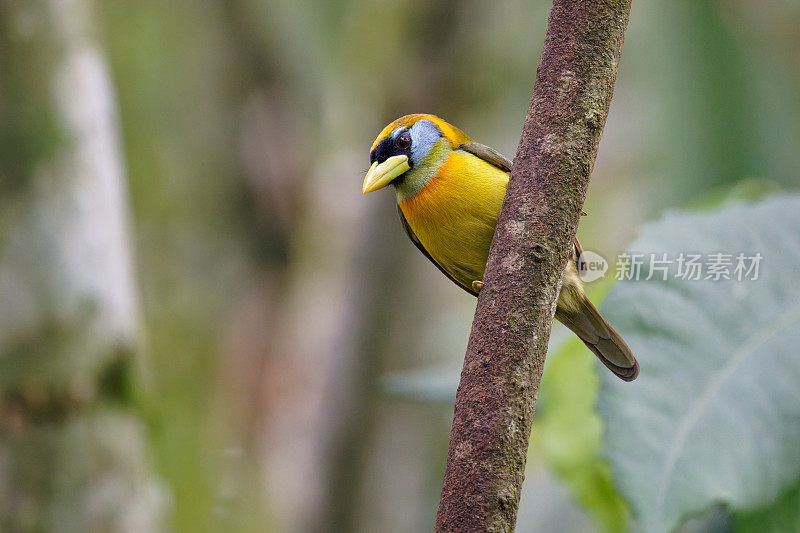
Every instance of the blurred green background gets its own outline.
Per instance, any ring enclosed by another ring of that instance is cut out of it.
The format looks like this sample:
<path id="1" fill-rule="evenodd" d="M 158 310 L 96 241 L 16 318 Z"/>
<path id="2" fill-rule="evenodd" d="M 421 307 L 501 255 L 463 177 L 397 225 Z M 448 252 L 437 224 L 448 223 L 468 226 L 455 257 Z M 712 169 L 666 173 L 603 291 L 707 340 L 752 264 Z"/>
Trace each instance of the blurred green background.
<path id="1" fill-rule="evenodd" d="M 385 123 L 410 112 L 435 113 L 512 158 L 532 92 L 550 4 L 540 0 L 438 1 L 170 0 L 4 0 L 0 6 L 0 495 L 3 531 L 426 531 L 433 525 L 448 442 L 453 400 L 476 301 L 449 282 L 406 240 L 389 192 L 362 197 L 360 189 L 370 145 Z M 703 205 L 736 190 L 796 190 L 800 184 L 800 3 L 794 0 L 644 0 L 634 2 L 610 115 L 603 136 L 579 233 L 585 247 L 611 258 L 630 243 L 642 222 L 658 218 L 665 208 Z M 517 531 L 624 530 L 628 513 L 596 456 L 600 420 L 586 414 L 599 384 L 594 360 L 558 326 L 540 400 Z M 597 299 L 609 288 L 601 283 L 588 287 Z"/>

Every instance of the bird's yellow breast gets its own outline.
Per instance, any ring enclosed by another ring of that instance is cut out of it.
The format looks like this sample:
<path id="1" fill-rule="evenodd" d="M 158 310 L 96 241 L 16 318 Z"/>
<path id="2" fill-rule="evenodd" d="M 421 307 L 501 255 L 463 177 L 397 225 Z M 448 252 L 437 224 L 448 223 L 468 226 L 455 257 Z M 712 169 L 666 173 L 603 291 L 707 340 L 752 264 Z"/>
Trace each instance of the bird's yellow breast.
<path id="1" fill-rule="evenodd" d="M 482 280 L 493 235 L 508 183 L 508 176 L 504 171 L 469 153 L 457 149 L 441 165 L 436 175 L 423 189 L 413 196 L 402 201 L 399 205 L 410 227 L 433 259 L 461 284 L 470 287 L 473 281 Z"/>

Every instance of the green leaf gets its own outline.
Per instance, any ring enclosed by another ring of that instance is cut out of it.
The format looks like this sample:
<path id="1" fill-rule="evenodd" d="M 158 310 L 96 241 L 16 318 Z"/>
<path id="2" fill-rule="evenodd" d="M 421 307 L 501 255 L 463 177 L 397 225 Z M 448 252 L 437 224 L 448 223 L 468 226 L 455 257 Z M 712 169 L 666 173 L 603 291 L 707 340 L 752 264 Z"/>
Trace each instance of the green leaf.
<path id="1" fill-rule="evenodd" d="M 800 198 L 784 196 L 748 206 L 735 206 L 710 214 L 676 213 L 645 227 L 633 250 L 676 258 L 680 252 L 762 254 L 758 280 L 686 281 L 674 278 L 676 264 L 671 265 L 666 282 L 657 273 L 651 281 L 625 281 L 616 285 L 605 301 L 604 314 L 628 342 L 641 364 L 641 375 L 630 385 L 604 373 L 598 404 L 606 425 L 605 452 L 610 460 L 618 487 L 628 500 L 643 530 L 667 531 L 718 502 L 734 512 L 766 506 L 800 479 L 800 361 L 797 350 L 800 328 Z M 651 270 L 645 265 L 642 278 Z"/>
<path id="2" fill-rule="evenodd" d="M 767 507 L 735 514 L 735 533 L 780 533 L 794 531 L 800 531 L 800 480 L 798 483 L 783 495 L 773 504 Z"/>
<path id="3" fill-rule="evenodd" d="M 594 408 L 600 384 L 592 353 L 570 332 L 570 340 L 549 356 L 543 376 L 532 437 L 530 457 L 542 457 L 557 474 L 584 508 L 592 514 L 597 523 L 603 530 L 617 532 L 626 530 L 628 513 L 624 502 L 614 488 L 609 467 L 600 455 L 601 445 L 602 421 Z"/>

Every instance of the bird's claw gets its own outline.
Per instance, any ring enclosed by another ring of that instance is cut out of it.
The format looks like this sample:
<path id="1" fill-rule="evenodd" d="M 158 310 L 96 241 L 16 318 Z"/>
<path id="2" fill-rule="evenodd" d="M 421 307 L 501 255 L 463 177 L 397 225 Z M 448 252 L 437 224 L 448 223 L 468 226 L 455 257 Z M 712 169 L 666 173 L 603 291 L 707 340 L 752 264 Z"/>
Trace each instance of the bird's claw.
<path id="1" fill-rule="evenodd" d="M 479 293 L 483 286 L 483 281 L 476 280 L 472 282 L 472 290 Z"/>

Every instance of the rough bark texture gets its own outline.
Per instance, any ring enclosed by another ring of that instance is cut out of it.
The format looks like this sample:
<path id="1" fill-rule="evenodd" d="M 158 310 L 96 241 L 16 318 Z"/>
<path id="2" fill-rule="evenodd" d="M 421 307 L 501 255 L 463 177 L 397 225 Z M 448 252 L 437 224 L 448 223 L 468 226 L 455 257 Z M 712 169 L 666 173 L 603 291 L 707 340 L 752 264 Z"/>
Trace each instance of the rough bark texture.
<path id="1" fill-rule="evenodd" d="M 493 242 L 467 350 L 458 391 L 443 488 L 435 531 L 512 531 L 515 524 L 533 418 L 535 400 L 541 377 L 562 274 L 576 229 L 613 92 L 622 43 L 630 9 L 630 0 L 554 0 L 531 102 Z"/>

